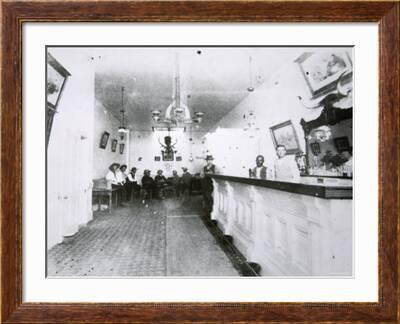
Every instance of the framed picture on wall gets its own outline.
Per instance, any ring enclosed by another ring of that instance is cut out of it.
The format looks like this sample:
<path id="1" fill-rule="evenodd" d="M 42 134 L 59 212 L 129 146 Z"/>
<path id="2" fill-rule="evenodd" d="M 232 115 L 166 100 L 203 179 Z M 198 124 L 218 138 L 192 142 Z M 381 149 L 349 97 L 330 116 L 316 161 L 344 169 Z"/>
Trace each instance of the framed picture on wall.
<path id="1" fill-rule="evenodd" d="M 344 137 L 340 137 L 334 138 L 335 147 L 339 153 L 346 151 L 350 149 L 350 146 L 349 141 L 347 136 L 342 136 Z"/>
<path id="2" fill-rule="evenodd" d="M 124 143 L 120 143 L 119 148 L 120 154 L 123 154 L 124 150 L 125 143 L 124 145 Z"/>
<path id="3" fill-rule="evenodd" d="M 176 156 L 176 160 L 177 162 L 181 162 L 182 161 L 182 157 L 180 156 Z"/>
<path id="4" fill-rule="evenodd" d="M 49 140 L 53 122 L 54 116 L 57 110 L 57 106 L 68 77 L 71 75 L 50 53 L 47 53 L 47 80 L 46 95 L 47 99 L 46 112 L 46 146 Z"/>
<path id="5" fill-rule="evenodd" d="M 107 145 L 109 138 L 110 134 L 109 133 L 105 131 L 105 133 L 104 131 L 101 137 L 100 144 L 100 148 L 105 149 Z"/>
<path id="6" fill-rule="evenodd" d="M 156 162 L 161 161 L 161 157 L 159 156 L 155 156 L 154 159 L 154 161 L 158 161 Z"/>
<path id="7" fill-rule="evenodd" d="M 343 80 L 350 80 L 352 73 L 352 64 L 350 56 L 346 51 L 329 49 L 325 51 L 314 53 L 316 52 L 304 52 L 296 61 L 299 65 L 300 69 L 313 96 L 313 97 L 317 97 L 330 91 L 336 87 L 336 82 L 339 78 L 343 78 Z"/>
<path id="8" fill-rule="evenodd" d="M 276 125 L 270 128 L 272 139 L 276 149 L 279 145 L 284 145 L 288 154 L 294 154 L 300 151 L 299 142 L 295 130 L 291 120 L 289 120 L 282 123 Z"/>
<path id="9" fill-rule="evenodd" d="M 162 160 L 165 161 L 174 161 L 174 151 L 170 150 L 168 151 L 162 151 Z"/>
<path id="10" fill-rule="evenodd" d="M 310 143 L 310 147 L 313 154 L 313 155 L 317 155 L 321 153 L 321 151 L 320 144 L 316 142 L 312 143 Z"/>
<path id="11" fill-rule="evenodd" d="M 116 139 L 113 139 L 112 141 L 111 148 L 112 152 L 116 152 L 116 150 L 118 142 Z"/>

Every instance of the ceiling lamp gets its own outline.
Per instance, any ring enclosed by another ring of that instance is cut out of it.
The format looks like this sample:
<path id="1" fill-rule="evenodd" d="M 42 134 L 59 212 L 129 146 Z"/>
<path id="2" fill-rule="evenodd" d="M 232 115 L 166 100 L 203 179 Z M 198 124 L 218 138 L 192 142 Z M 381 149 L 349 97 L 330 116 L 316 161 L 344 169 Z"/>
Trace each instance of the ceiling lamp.
<path id="1" fill-rule="evenodd" d="M 124 114 L 125 112 L 124 107 L 124 103 L 123 99 L 124 95 L 124 87 L 121 87 L 121 110 L 120 110 L 122 117 L 122 122 L 118 130 L 118 133 L 120 133 L 120 137 L 122 141 L 124 137 L 124 133 L 127 133 L 128 131 L 124 124 Z"/>
<path id="2" fill-rule="evenodd" d="M 161 118 L 161 110 L 153 110 L 152 115 L 153 121 L 157 123 L 164 123 L 168 125 L 168 127 L 176 127 L 182 124 L 189 124 L 196 123 L 198 124 L 202 122 L 203 112 L 196 112 L 194 118 L 191 118 L 190 110 L 183 102 L 183 96 L 181 88 L 180 68 L 179 61 L 179 57 L 176 53 L 175 60 L 175 72 L 173 78 L 173 99 L 171 104 L 166 108 L 165 115 L 164 119 Z"/>
<path id="3" fill-rule="evenodd" d="M 249 82 L 250 80 L 249 87 L 247 89 L 248 92 L 253 92 L 254 90 L 253 81 L 252 64 L 252 58 L 250 55 L 249 60 Z"/>

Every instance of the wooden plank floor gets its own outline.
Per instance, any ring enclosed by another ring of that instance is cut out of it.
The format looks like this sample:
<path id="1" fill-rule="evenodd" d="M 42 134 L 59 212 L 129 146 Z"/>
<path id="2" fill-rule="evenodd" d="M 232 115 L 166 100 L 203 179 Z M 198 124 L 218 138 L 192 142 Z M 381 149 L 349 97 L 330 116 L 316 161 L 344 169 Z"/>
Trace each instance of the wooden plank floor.
<path id="1" fill-rule="evenodd" d="M 228 258 L 204 225 L 200 217 L 201 209 L 201 197 L 189 197 L 185 198 L 170 198 L 162 201 L 154 200 L 145 205 L 139 201 L 114 209 L 112 213 L 104 212 L 97 212 L 93 221 L 79 231 L 71 242 L 59 244 L 48 251 L 48 277 L 54 277 L 65 276 L 78 277 L 90 276 L 94 277 L 157 276 L 235 276 L 239 275 Z"/>

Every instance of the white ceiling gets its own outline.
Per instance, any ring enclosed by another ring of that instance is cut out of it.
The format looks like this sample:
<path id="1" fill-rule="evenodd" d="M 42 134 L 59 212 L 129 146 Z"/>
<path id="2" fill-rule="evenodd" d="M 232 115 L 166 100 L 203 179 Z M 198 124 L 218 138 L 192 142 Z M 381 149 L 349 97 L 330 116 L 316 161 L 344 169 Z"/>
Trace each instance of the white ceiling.
<path id="1" fill-rule="evenodd" d="M 206 131 L 211 127 L 248 95 L 247 88 L 250 82 L 249 73 L 249 56 L 253 62 L 252 66 L 254 83 L 256 86 L 267 80 L 269 76 L 283 64 L 294 59 L 299 52 L 299 48 L 275 48 L 199 47 L 159 48 L 161 47 L 134 48 L 130 47 L 120 48 L 93 48 L 92 52 L 96 62 L 95 92 L 97 100 L 116 117 L 120 118 L 121 102 L 121 87 L 125 87 L 124 106 L 126 113 L 126 123 L 132 130 L 150 130 L 153 123 L 151 117 L 151 111 L 155 109 L 164 111 L 171 102 L 175 52 L 179 54 L 182 85 L 185 94 L 186 102 L 192 114 L 196 111 L 203 111 L 205 115 L 199 130 Z"/>

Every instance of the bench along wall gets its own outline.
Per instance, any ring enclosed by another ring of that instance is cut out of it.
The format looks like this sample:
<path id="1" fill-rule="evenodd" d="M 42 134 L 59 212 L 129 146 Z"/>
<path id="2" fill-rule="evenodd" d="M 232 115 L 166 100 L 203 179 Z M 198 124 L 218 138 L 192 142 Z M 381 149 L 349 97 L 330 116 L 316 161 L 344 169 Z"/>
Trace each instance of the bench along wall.
<path id="1" fill-rule="evenodd" d="M 217 224 L 224 233 L 233 237 L 233 243 L 246 258 L 248 262 L 258 263 L 261 267 L 261 275 L 266 276 L 352 276 L 352 270 L 352 193 L 351 186 L 332 187 L 324 185 L 295 184 L 262 180 L 241 178 L 225 176 L 213 176 L 214 190 L 214 204 L 211 218 L 217 220 Z"/>

